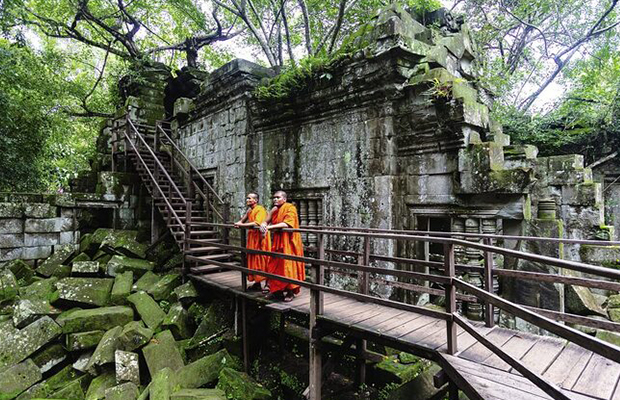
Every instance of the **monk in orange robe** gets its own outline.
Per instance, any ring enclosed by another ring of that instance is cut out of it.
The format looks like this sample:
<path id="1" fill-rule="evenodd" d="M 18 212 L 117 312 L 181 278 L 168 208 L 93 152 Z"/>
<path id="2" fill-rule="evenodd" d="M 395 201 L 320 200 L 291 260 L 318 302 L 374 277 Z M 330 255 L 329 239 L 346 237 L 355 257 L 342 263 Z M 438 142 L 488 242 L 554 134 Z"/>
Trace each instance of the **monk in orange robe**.
<path id="1" fill-rule="evenodd" d="M 299 229 L 299 221 L 296 207 L 292 204 L 287 202 L 287 195 L 284 191 L 279 191 L 274 194 L 273 202 L 275 207 L 271 211 L 266 221 L 261 224 L 261 231 L 266 234 L 271 230 L 275 229 L 272 233 L 272 252 L 283 253 L 289 255 L 299 256 L 303 257 L 303 247 L 300 232 L 286 232 L 277 228 L 290 228 Z M 275 256 L 271 256 L 269 263 L 268 271 L 274 274 L 301 281 L 305 281 L 305 266 L 303 262 L 288 260 Z M 296 284 L 292 284 L 272 279 L 268 279 L 268 283 L 271 297 L 278 293 L 282 293 L 286 302 L 291 301 L 300 291 L 300 286 Z"/>
<path id="2" fill-rule="evenodd" d="M 258 204 L 259 200 L 259 196 L 255 193 L 248 193 L 246 200 L 246 204 L 248 208 L 247 212 L 238 222 L 234 224 L 236 228 L 245 227 L 259 227 L 265 220 L 267 216 L 267 212 L 265 208 Z M 263 235 L 259 229 L 248 229 L 246 245 L 248 249 L 267 251 L 271 251 L 271 243 L 269 234 Z M 254 270 L 267 272 L 269 256 L 265 255 L 251 254 L 247 254 L 246 259 L 248 268 Z M 255 283 L 248 289 L 255 290 L 261 290 L 261 282 L 266 281 L 266 277 L 259 275 L 248 274 L 248 280 Z"/>

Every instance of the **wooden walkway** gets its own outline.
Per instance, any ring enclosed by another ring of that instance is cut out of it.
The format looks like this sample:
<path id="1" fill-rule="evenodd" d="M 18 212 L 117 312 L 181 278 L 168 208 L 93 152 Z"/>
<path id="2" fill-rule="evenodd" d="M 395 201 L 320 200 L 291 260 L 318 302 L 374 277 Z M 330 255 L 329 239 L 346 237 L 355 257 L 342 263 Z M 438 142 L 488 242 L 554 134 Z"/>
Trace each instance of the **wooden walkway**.
<path id="1" fill-rule="evenodd" d="M 324 298 L 324 312 L 320 317 L 321 324 L 327 324 L 356 334 L 362 338 L 382 342 L 432 360 L 440 364 L 448 375 L 471 400 L 477 399 L 510 400 L 531 399 L 536 400 L 552 398 L 522 376 L 468 333 L 458 328 L 458 353 L 453 356 L 447 354 L 446 341 L 446 322 L 432 317 L 325 293 Z M 475 324 L 477 331 L 504 351 L 538 374 L 544 379 L 559 386 L 567 397 L 578 400 L 593 399 L 620 400 L 620 364 L 600 356 L 564 340 L 496 327 L 490 328 Z M 291 303 L 269 302 L 259 292 L 243 292 L 241 285 L 241 273 L 236 270 L 200 275 L 190 275 L 192 279 L 202 284 L 248 298 L 271 309 L 284 312 L 288 311 L 309 314 L 310 291 L 304 289 Z"/>

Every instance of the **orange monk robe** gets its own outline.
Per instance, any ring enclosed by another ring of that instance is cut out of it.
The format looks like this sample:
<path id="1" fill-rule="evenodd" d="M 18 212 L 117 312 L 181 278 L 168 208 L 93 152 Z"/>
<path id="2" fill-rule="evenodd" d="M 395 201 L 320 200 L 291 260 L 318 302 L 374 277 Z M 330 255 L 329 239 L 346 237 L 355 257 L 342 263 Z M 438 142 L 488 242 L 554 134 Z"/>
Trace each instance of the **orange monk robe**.
<path id="1" fill-rule="evenodd" d="M 304 257 L 303 248 L 300 232 L 286 232 L 278 230 L 272 232 L 272 251 L 274 252 Z M 305 266 L 303 262 L 287 260 L 274 256 L 270 258 L 269 267 L 269 272 L 289 278 L 304 281 L 305 279 Z M 270 224 L 274 225 L 283 222 L 295 229 L 299 229 L 298 213 L 296 207 L 290 203 L 285 203 L 276 210 L 272 216 Z M 269 279 L 268 284 L 272 293 L 284 290 L 289 290 L 296 294 L 299 293 L 300 286 L 271 279 Z"/>
<path id="2" fill-rule="evenodd" d="M 269 232 L 264 236 L 262 234 L 259 229 L 249 229 L 247 237 L 247 248 L 256 250 L 267 251 L 271 251 L 271 244 Z M 247 254 L 247 266 L 249 269 L 267 272 L 269 257 L 270 256 L 253 254 Z M 248 215 L 248 222 L 254 222 L 259 225 L 264 222 L 267 216 L 267 212 L 263 206 L 255 205 L 250 211 Z M 248 281 L 260 282 L 266 279 L 266 277 L 259 275 L 254 275 L 248 274 Z"/>

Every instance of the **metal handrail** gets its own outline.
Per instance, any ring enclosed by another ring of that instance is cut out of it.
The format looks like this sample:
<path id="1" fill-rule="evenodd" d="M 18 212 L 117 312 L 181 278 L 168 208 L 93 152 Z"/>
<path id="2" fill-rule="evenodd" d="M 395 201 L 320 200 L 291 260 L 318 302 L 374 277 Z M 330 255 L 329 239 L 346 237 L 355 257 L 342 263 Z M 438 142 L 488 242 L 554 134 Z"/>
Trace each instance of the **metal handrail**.
<path id="1" fill-rule="evenodd" d="M 164 175 L 168 181 L 172 186 L 181 199 L 183 204 L 183 205 L 187 205 L 187 201 L 172 178 L 170 176 L 163 165 L 161 163 L 158 158 L 154 152 L 147 143 L 135 126 L 131 120 L 127 117 L 127 121 L 129 125 L 133 130 L 138 138 L 139 138 L 150 153 L 153 157 L 153 158 L 156 163 L 160 168 L 164 174 Z M 148 169 L 145 164 L 146 169 Z"/>
<path id="2" fill-rule="evenodd" d="M 174 218 L 178 223 L 182 230 L 185 232 L 185 228 L 176 212 L 170 203 L 153 175 L 149 169 L 146 163 L 132 141 L 127 133 L 128 132 L 123 131 L 123 135 L 126 137 L 127 141 L 130 145 L 140 161 L 141 161 L 146 171 L 164 200 L 167 207 L 172 214 Z"/>
<path id="3" fill-rule="evenodd" d="M 219 196 L 213 188 L 202 175 L 200 172 L 180 149 L 176 144 L 165 131 L 162 125 L 161 126 L 161 121 L 158 121 L 156 126 L 170 143 L 173 147 L 183 158 L 187 163 L 192 170 L 197 174 L 208 189 L 215 197 L 219 202 L 220 204 L 224 204 L 224 202 Z"/>

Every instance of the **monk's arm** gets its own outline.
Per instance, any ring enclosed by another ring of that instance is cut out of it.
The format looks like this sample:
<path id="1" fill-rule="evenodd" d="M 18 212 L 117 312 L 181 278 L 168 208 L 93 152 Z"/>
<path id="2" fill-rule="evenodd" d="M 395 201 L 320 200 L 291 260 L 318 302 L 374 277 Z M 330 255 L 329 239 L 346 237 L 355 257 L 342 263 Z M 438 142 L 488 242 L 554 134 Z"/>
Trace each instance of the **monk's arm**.
<path id="1" fill-rule="evenodd" d="M 249 224 L 245 224 L 245 222 L 246 220 L 247 222 L 250 211 L 248 208 L 248 210 L 245 214 L 238 222 L 234 223 L 234 226 L 238 228 L 244 226 L 250 226 L 255 224 L 253 223 Z"/>
<path id="2" fill-rule="evenodd" d="M 260 225 L 260 229 L 263 234 L 265 234 L 268 230 L 268 226 L 271 221 L 273 213 L 277 210 L 277 207 L 273 207 L 270 211 L 266 218 Z"/>

